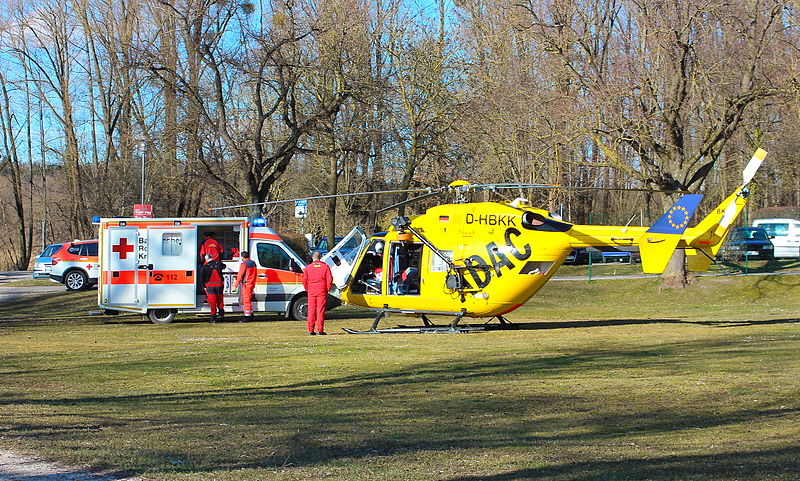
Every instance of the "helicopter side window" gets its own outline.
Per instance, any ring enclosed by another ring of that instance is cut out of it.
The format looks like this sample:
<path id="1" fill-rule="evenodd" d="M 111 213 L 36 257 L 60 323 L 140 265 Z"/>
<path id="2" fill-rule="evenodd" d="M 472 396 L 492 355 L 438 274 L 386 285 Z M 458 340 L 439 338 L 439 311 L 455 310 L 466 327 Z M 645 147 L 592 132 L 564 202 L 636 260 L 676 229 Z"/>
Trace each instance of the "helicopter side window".
<path id="1" fill-rule="evenodd" d="M 419 295 L 420 283 L 420 263 L 423 245 L 418 243 L 397 242 L 392 244 L 389 261 L 389 278 L 392 280 L 390 288 L 390 293 L 396 295 Z"/>
<path id="2" fill-rule="evenodd" d="M 351 288 L 353 293 L 368 295 L 380 295 L 382 290 L 383 281 L 385 277 L 383 270 L 383 254 L 384 240 L 380 239 L 375 239 L 370 243 L 364 256 L 355 273 L 355 278 L 357 281 Z"/>

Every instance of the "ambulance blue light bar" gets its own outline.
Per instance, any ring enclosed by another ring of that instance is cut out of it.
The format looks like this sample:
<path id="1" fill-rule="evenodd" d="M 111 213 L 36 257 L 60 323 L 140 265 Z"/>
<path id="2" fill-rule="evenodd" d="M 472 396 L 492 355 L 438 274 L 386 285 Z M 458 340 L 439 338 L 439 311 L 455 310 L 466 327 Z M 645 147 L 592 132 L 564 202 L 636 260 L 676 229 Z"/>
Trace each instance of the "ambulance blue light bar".
<path id="1" fill-rule="evenodd" d="M 101 217 L 99 216 L 93 216 L 92 219 L 92 224 L 96 224 L 95 225 L 100 223 Z"/>
<path id="2" fill-rule="evenodd" d="M 253 218 L 251 222 L 251 226 L 256 227 L 264 227 L 267 225 L 266 218 L 260 217 L 256 218 Z"/>

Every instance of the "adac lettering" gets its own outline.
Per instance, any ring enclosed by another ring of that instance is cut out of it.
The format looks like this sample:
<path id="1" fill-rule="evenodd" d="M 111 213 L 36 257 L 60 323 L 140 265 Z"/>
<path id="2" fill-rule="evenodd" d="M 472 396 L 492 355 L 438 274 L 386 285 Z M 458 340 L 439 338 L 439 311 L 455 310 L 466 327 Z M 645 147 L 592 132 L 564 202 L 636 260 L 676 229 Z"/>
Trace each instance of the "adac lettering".
<path id="1" fill-rule="evenodd" d="M 509 227 L 504 234 L 505 246 L 511 248 L 512 259 L 508 257 L 497 245 L 494 241 L 490 242 L 485 246 L 487 254 L 486 259 L 476 254 L 471 256 L 466 259 L 466 271 L 474 284 L 479 288 L 483 288 L 487 286 L 491 280 L 493 270 L 497 277 L 502 277 L 503 269 L 507 268 L 510 272 L 516 267 L 513 259 L 520 261 L 524 261 L 530 258 L 532 254 L 532 248 L 529 243 L 519 248 L 514 242 L 514 238 L 520 237 L 521 233 L 517 228 Z"/>
<path id="2" fill-rule="evenodd" d="M 516 226 L 517 216 L 506 214 L 481 214 L 477 215 L 468 213 L 465 220 L 466 224 L 471 224 L 475 223 L 493 226 Z"/>

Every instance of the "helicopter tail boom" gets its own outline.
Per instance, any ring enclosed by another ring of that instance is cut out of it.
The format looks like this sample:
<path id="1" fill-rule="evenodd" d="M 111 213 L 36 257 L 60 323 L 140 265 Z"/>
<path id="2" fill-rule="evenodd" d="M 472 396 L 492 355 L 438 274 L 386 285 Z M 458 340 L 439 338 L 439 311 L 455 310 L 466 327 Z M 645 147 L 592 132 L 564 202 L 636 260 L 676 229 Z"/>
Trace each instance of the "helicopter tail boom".
<path id="1" fill-rule="evenodd" d="M 682 197 L 649 228 L 622 226 L 598 226 L 574 225 L 571 230 L 571 247 L 604 246 L 627 246 L 638 245 L 640 252 L 643 272 L 659 274 L 663 272 L 676 249 L 681 249 L 685 251 L 688 269 L 692 271 L 704 271 L 708 269 L 734 222 L 747 204 L 749 194 L 747 187 L 767 154 L 763 149 L 758 149 L 744 170 L 742 176 L 743 183 L 694 227 L 687 227 L 702 198 L 701 194 L 687 194 Z"/>
<path id="2" fill-rule="evenodd" d="M 746 205 L 749 197 L 747 185 L 754 176 L 767 154 L 766 150 L 758 149 L 753 156 L 743 171 L 743 183 L 704 218 L 696 227 L 687 229 L 683 237 L 687 259 L 687 266 L 690 271 L 705 271 L 709 268 L 733 224 Z"/>

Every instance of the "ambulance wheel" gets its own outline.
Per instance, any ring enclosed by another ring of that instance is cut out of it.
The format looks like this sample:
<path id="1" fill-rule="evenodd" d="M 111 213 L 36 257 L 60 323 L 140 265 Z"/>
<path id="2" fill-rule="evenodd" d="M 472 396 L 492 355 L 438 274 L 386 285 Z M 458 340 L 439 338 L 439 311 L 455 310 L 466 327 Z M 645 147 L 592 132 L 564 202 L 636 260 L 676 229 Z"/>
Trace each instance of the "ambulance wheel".
<path id="1" fill-rule="evenodd" d="M 291 306 L 290 311 L 291 317 L 295 320 L 304 321 L 307 319 L 308 309 L 308 300 L 306 295 L 301 295 L 295 299 Z"/>
<path id="2" fill-rule="evenodd" d="M 172 323 L 174 319 L 176 314 L 174 310 L 166 309 L 152 309 L 148 311 L 148 318 L 155 324 L 167 324 Z"/>
<path id="3" fill-rule="evenodd" d="M 65 275 L 64 279 L 64 283 L 68 291 L 75 291 L 87 289 L 89 285 L 88 276 L 83 271 L 79 270 L 71 270 Z"/>

